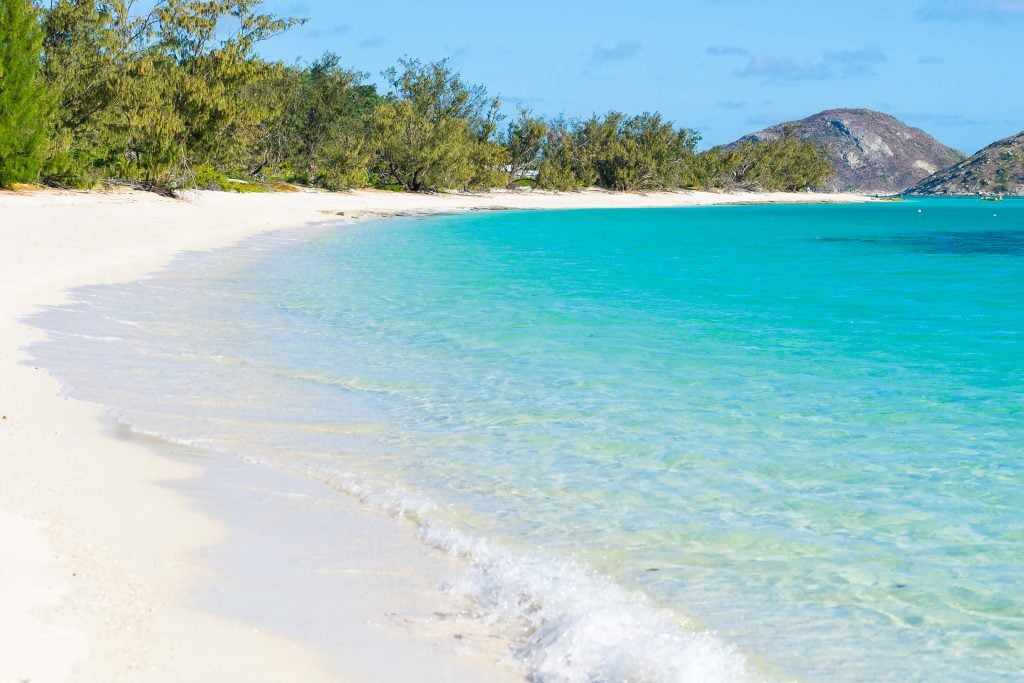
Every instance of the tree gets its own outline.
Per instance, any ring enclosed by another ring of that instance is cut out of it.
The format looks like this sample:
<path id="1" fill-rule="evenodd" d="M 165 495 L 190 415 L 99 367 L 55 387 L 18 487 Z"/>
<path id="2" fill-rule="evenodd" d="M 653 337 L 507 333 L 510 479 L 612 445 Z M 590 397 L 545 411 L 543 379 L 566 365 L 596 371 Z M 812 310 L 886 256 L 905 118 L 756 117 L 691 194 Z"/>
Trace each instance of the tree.
<path id="1" fill-rule="evenodd" d="M 509 124 L 505 135 L 504 144 L 508 158 L 508 186 L 512 186 L 526 174 L 539 171 L 543 144 L 548 131 L 546 123 L 540 118 L 534 117 L 528 109 L 519 106 L 517 119 Z"/>
<path id="2" fill-rule="evenodd" d="M 35 8 L 29 0 L 0 0 L 0 187 L 10 187 L 13 183 L 36 182 L 42 162 L 43 145 L 45 138 L 44 123 L 48 108 L 48 98 L 42 79 L 38 76 L 42 48 L 43 34 Z"/>
<path id="3" fill-rule="evenodd" d="M 424 65 L 420 60 L 402 59 L 400 64 L 402 71 L 393 68 L 384 73 L 393 90 L 388 98 L 377 106 L 373 117 L 371 144 L 374 155 L 374 173 L 381 185 L 396 185 L 413 192 L 449 188 L 483 186 L 494 181 L 493 172 L 504 158 L 495 139 L 499 100 L 488 98 L 484 87 L 465 84 L 445 60 Z"/>
<path id="4" fill-rule="evenodd" d="M 113 126 L 129 69 L 147 25 L 148 16 L 130 17 L 129 8 L 123 0 L 96 2 L 92 0 L 55 0 L 44 14 L 43 26 L 45 30 L 43 72 L 56 103 L 48 135 L 49 139 L 42 175 L 44 182 L 76 186 L 89 186 L 108 173 L 108 169 L 125 145 L 114 136 Z"/>
<path id="5" fill-rule="evenodd" d="M 677 129 L 669 122 L 665 122 L 657 112 L 628 117 L 618 112 L 611 112 L 602 119 L 594 117 L 582 123 L 577 133 L 581 146 L 587 150 L 596 174 L 597 185 L 608 189 L 629 191 L 653 189 L 672 189 L 692 183 L 695 147 L 700 138 L 696 132 L 682 128 Z"/>
<path id="6" fill-rule="evenodd" d="M 373 111 L 379 99 L 373 86 L 364 84 L 366 74 L 343 68 L 337 54 L 327 53 L 306 68 L 297 72 L 284 105 L 281 124 L 288 149 L 286 159 L 302 180 L 334 189 L 366 185 L 370 154 L 366 140 Z"/>
<path id="7" fill-rule="evenodd" d="M 225 143 L 235 131 L 269 117 L 266 101 L 249 97 L 255 83 L 271 78 L 280 68 L 255 56 L 256 44 L 301 22 L 259 12 L 259 0 L 157 0 L 146 14 L 133 9 L 130 0 L 55 0 L 46 16 L 46 43 L 45 72 L 61 103 L 53 131 L 46 173 L 49 181 L 89 184 L 94 176 L 122 178 L 164 192 L 188 184 L 194 165 L 205 164 L 225 166 L 238 159 L 237 150 Z"/>
<path id="8" fill-rule="evenodd" d="M 256 121 L 268 114 L 260 102 L 245 97 L 251 84 L 272 77 L 278 67 L 255 57 L 255 45 L 301 22 L 258 12 L 260 0 L 161 0 L 155 9 L 148 33 L 148 43 L 140 58 L 134 61 L 129 86 L 125 92 L 124 131 L 128 137 L 127 169 L 145 184 L 171 189 L 186 183 L 193 163 L 223 163 L 225 151 L 222 142 L 231 127 Z"/>
<path id="9" fill-rule="evenodd" d="M 568 121 L 560 117 L 548 123 L 541 149 L 541 159 L 538 171 L 538 185 L 545 189 L 560 191 L 575 191 L 591 185 L 597 180 L 589 154 L 579 132 L 582 124 L 577 121 Z"/>
<path id="10" fill-rule="evenodd" d="M 733 174 L 736 166 L 738 155 L 735 151 L 726 150 L 720 146 L 716 146 L 697 155 L 693 164 L 695 186 L 705 190 L 719 189 L 729 187 L 734 184 Z"/>
<path id="11" fill-rule="evenodd" d="M 794 191 L 821 186 L 834 172 L 827 153 L 810 142 L 801 141 L 794 133 L 793 128 L 786 128 L 777 139 L 755 140 L 746 140 L 731 150 L 733 166 L 733 182 L 754 189 L 773 191 Z"/>
<path id="12" fill-rule="evenodd" d="M 379 98 L 373 85 L 365 84 L 366 73 L 343 68 L 339 56 L 329 52 L 309 65 L 298 64 L 278 70 L 274 77 L 257 81 L 248 88 L 246 99 L 259 103 L 265 114 L 257 119 L 234 124 L 230 130 L 230 147 L 237 158 L 228 164 L 237 174 L 260 179 L 277 178 L 336 190 L 367 185 L 371 154 L 368 143 L 371 119 Z"/>
<path id="13" fill-rule="evenodd" d="M 592 185 L 614 190 L 629 191 L 653 189 L 672 189 L 693 184 L 696 180 L 695 147 L 700 138 L 694 130 L 676 127 L 670 122 L 664 121 L 658 113 L 647 113 L 630 117 L 613 111 L 601 118 L 595 116 L 583 121 L 554 121 L 549 127 L 543 146 L 538 182 L 542 187 L 558 190 L 573 190 Z"/>
<path id="14" fill-rule="evenodd" d="M 469 174 L 462 184 L 462 189 L 488 189 L 506 185 L 507 178 L 505 171 L 508 165 L 508 152 L 499 139 L 498 124 L 503 117 L 500 113 L 500 100 L 495 96 L 480 115 L 470 118 L 470 137 Z"/>

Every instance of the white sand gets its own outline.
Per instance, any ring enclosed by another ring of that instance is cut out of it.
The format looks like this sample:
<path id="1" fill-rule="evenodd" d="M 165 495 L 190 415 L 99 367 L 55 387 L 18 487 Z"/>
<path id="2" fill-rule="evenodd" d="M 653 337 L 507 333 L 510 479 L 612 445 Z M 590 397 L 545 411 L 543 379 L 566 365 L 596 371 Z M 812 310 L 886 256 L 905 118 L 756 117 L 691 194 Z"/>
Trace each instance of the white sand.
<path id="1" fill-rule="evenodd" d="M 221 247 L 262 231 L 302 225 L 337 215 L 355 216 L 404 211 L 444 211 L 491 208 L 597 208 L 698 205 L 751 202 L 817 202 L 866 201 L 855 195 L 662 193 L 644 195 L 595 192 L 562 194 L 497 192 L 480 195 L 414 195 L 378 192 L 245 195 L 198 192 L 178 201 L 139 193 L 108 194 L 47 192 L 31 194 L 0 193 L 0 450 L 0 683 L 60 681 L 120 681 L 515 680 L 514 670 L 495 664 L 501 653 L 483 646 L 466 652 L 409 633 L 373 627 L 374 615 L 396 603 L 422 606 L 424 597 L 400 594 L 413 589 L 394 575 L 390 553 L 434 563 L 402 524 L 352 508 L 346 511 L 352 536 L 350 565 L 337 570 L 334 599 L 345 602 L 344 616 L 325 625 L 338 631 L 330 652 L 197 609 L 188 592 L 210 570 L 197 559 L 197 551 L 217 545 L 225 535 L 225 525 L 195 512 L 182 495 L 159 483 L 199 477 L 199 468 L 160 455 L 136 441 L 115 438 L 110 421 L 97 407 L 60 397 L 58 381 L 25 363 L 24 347 L 41 333 L 18 320 L 40 305 L 61 303 L 65 289 L 85 284 L 130 281 L 163 266 L 176 252 Z"/>

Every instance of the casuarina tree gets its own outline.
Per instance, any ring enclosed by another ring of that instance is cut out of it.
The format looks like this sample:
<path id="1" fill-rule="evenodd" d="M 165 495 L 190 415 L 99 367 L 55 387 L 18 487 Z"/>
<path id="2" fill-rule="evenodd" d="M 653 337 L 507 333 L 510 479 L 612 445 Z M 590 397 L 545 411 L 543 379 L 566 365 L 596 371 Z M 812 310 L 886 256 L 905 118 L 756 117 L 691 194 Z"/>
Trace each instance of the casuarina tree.
<path id="1" fill-rule="evenodd" d="M 41 164 L 45 134 L 46 95 L 42 82 L 38 77 L 43 35 L 32 0 L 0 0 L 0 187 L 9 187 L 13 184 L 36 181 Z"/>

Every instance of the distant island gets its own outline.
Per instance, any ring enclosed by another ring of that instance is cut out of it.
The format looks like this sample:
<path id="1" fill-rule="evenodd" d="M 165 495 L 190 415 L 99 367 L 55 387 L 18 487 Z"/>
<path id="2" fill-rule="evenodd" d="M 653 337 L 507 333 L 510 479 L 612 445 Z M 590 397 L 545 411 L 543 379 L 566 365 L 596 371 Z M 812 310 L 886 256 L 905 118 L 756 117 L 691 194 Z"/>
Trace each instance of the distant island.
<path id="1" fill-rule="evenodd" d="M 1024 196 L 1024 131 L 993 143 L 970 157 L 923 179 L 905 193 L 914 196 L 937 195 L 961 196 L 966 195 L 1001 195 Z"/>
<path id="2" fill-rule="evenodd" d="M 746 141 L 764 141 L 777 140 L 788 132 L 802 141 L 808 142 L 825 151 L 831 162 L 834 173 L 826 182 L 826 190 L 878 194 L 896 194 L 908 189 L 927 176 L 964 159 L 966 155 L 941 143 L 923 131 L 910 127 L 888 114 L 867 109 L 830 109 L 797 121 L 778 124 L 748 135 L 725 147 L 732 148 Z"/>

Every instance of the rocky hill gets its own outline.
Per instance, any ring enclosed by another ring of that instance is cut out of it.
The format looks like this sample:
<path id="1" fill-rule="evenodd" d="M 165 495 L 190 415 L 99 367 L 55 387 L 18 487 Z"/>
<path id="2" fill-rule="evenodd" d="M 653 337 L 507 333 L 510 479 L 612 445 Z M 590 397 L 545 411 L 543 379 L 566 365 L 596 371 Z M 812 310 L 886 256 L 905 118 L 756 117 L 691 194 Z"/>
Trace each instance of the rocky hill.
<path id="1" fill-rule="evenodd" d="M 905 193 L 909 195 L 1011 195 L 1024 196 L 1024 131 L 992 144 L 970 157 L 949 168 L 940 171 L 926 178 Z"/>
<path id="2" fill-rule="evenodd" d="M 893 117 L 883 113 L 865 109 L 834 109 L 821 112 L 801 120 L 776 125 L 751 134 L 727 146 L 731 147 L 747 140 L 778 139 L 788 127 L 798 138 L 827 149 L 836 172 L 827 185 L 829 190 L 868 193 L 895 194 L 913 186 L 924 178 L 964 159 L 966 155 L 942 144 L 921 130 L 907 126 Z"/>

